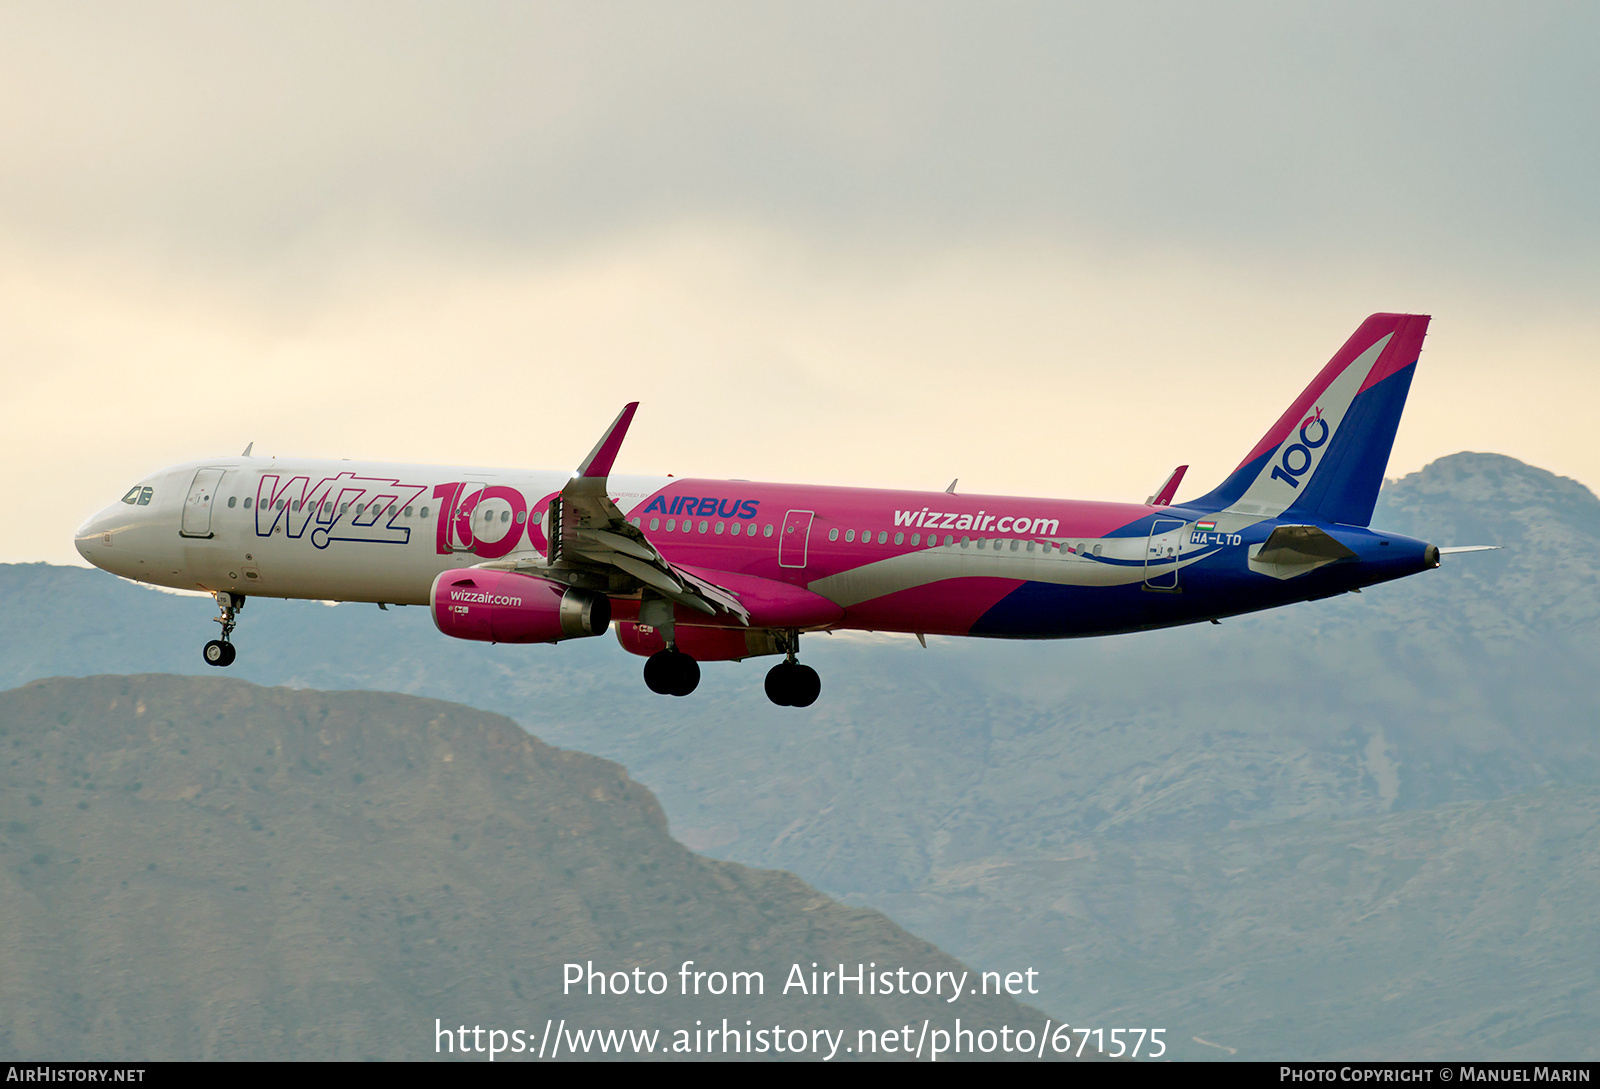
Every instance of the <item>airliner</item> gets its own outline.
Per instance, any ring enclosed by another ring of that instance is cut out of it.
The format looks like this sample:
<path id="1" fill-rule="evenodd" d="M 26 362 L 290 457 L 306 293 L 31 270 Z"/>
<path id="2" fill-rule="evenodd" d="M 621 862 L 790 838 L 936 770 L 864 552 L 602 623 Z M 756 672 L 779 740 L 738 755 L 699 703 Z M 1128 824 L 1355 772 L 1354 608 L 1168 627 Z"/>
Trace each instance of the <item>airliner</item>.
<path id="1" fill-rule="evenodd" d="M 221 637 L 204 643 L 203 660 L 221 668 L 233 663 L 238 615 L 252 596 L 427 606 L 438 630 L 453 638 L 506 643 L 552 643 L 614 632 L 625 651 L 644 657 L 644 681 L 656 694 L 686 696 L 700 684 L 700 663 L 780 656 L 765 678 L 765 693 L 778 706 L 809 707 L 822 690 L 818 673 L 798 660 L 802 634 L 846 629 L 930 635 L 1033 639 L 1097 636 L 1191 624 L 1351 592 L 1437 567 L 1447 549 L 1369 526 L 1429 320 L 1423 315 L 1377 314 L 1366 320 L 1220 486 L 1194 500 L 1173 502 L 1186 467 L 1179 467 L 1144 503 L 1087 502 L 936 491 L 901 491 L 618 474 L 612 470 L 638 404 L 627 405 L 574 473 L 252 456 L 210 458 L 153 472 L 78 528 L 75 547 L 93 565 L 129 579 L 214 595 Z"/>

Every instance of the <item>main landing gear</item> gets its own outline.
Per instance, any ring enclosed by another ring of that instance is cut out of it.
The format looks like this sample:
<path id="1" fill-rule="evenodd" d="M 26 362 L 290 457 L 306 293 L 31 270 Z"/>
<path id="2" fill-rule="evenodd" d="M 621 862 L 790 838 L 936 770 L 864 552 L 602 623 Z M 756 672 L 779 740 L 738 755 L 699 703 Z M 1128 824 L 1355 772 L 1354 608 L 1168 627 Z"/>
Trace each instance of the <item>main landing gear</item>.
<path id="1" fill-rule="evenodd" d="M 814 703 L 820 694 L 821 682 L 818 673 L 810 667 L 799 663 L 796 659 L 798 644 L 798 632 L 789 631 L 785 638 L 786 659 L 771 669 L 766 676 L 764 685 L 767 696 L 775 704 L 781 706 L 806 707 Z"/>
<path id="2" fill-rule="evenodd" d="M 779 644 L 786 652 L 786 659 L 772 668 L 766 675 L 764 687 L 769 699 L 778 706 L 806 707 L 812 705 L 820 695 L 821 681 L 815 669 L 797 662 L 798 632 L 780 633 Z M 645 682 L 652 691 L 662 695 L 685 696 L 693 692 L 699 684 L 701 672 L 697 660 L 673 646 L 648 657 L 643 670 Z"/>
<path id="3" fill-rule="evenodd" d="M 686 696 L 695 690 L 700 680 L 700 667 L 694 658 L 674 648 L 669 648 L 649 656 L 644 667 L 644 678 L 647 685 L 652 691 L 662 695 Z"/>
<path id="4" fill-rule="evenodd" d="M 231 642 L 231 635 L 237 623 L 237 614 L 245 605 L 245 596 L 224 591 L 214 593 L 221 614 L 212 619 L 222 627 L 221 639 L 206 641 L 202 652 L 204 660 L 209 666 L 224 667 L 231 665 L 236 658 L 236 649 Z"/>

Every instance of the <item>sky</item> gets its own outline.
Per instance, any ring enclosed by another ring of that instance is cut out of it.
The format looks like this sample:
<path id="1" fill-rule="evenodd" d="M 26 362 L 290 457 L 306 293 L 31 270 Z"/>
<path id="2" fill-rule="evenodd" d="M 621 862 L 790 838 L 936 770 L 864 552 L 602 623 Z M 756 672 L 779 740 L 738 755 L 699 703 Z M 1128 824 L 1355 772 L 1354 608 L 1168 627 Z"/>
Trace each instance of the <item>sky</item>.
<path id="1" fill-rule="evenodd" d="M 1178 463 L 1193 466 L 1180 496 L 1200 494 L 1224 476 L 1369 312 L 1424 312 L 1435 318 L 1388 471 L 1397 476 L 1459 449 L 1503 452 L 1600 488 L 1600 451 L 1584 408 L 1600 395 L 1600 13 L 1595 4 L 1069 3 L 276 3 L 4 3 L 0 15 L 0 455 L 12 472 L 0 561 L 77 562 L 72 529 L 162 464 L 240 452 L 554 468 L 574 467 L 625 401 L 642 402 L 617 470 L 915 488 L 1142 501 Z"/>

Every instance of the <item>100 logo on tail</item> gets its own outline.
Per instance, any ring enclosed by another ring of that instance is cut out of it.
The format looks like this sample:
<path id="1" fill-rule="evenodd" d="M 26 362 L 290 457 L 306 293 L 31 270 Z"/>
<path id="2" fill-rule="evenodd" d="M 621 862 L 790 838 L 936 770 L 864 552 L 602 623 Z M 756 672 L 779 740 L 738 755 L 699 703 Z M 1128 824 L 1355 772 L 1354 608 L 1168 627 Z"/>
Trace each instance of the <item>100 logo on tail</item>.
<path id="1" fill-rule="evenodd" d="M 1312 467 L 1316 458 L 1312 451 L 1319 449 L 1327 443 L 1331 431 L 1322 415 L 1323 410 L 1319 405 L 1313 414 L 1301 423 L 1298 433 L 1300 441 L 1289 445 L 1281 451 L 1278 465 L 1274 466 L 1271 477 L 1285 481 L 1292 487 L 1298 489 L 1301 479 Z M 1315 441 L 1308 436 L 1308 429 L 1317 424 L 1320 430 Z"/>

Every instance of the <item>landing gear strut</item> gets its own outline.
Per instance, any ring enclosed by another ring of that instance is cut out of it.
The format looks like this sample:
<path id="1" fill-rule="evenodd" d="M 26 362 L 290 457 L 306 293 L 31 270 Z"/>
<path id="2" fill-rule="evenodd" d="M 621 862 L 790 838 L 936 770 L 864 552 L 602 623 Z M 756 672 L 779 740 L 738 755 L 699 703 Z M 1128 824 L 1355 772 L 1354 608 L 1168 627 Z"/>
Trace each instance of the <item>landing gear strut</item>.
<path id="1" fill-rule="evenodd" d="M 764 684 L 766 694 L 773 703 L 780 706 L 808 707 L 820 696 L 821 682 L 816 670 L 797 661 L 798 632 L 792 630 L 784 634 L 783 642 L 786 653 L 785 660 L 772 668 L 767 674 Z"/>
<path id="2" fill-rule="evenodd" d="M 644 668 L 644 678 L 647 685 L 652 691 L 662 695 L 686 696 L 695 690 L 700 680 L 700 667 L 694 658 L 674 648 L 657 652 L 647 659 Z"/>
<path id="3" fill-rule="evenodd" d="M 237 614 L 245 605 L 245 596 L 225 591 L 218 591 L 214 595 L 220 610 L 220 615 L 212 619 L 222 627 L 221 639 L 208 641 L 203 648 L 203 658 L 208 665 L 223 667 L 231 665 L 236 658 L 236 649 L 231 642 L 231 635 L 237 623 Z"/>

